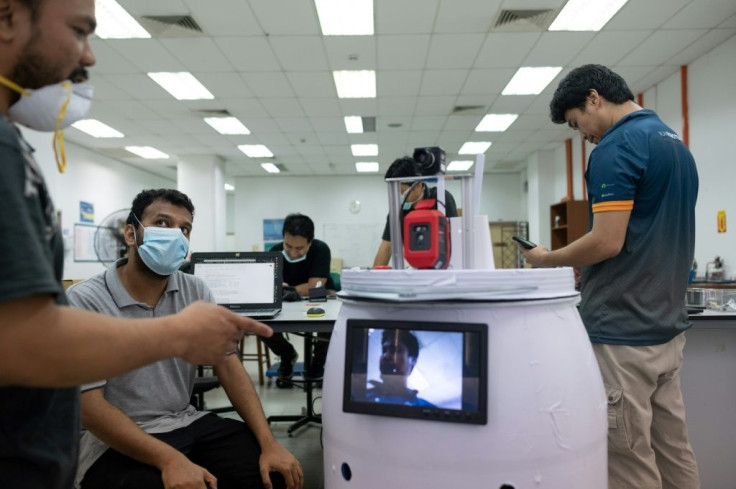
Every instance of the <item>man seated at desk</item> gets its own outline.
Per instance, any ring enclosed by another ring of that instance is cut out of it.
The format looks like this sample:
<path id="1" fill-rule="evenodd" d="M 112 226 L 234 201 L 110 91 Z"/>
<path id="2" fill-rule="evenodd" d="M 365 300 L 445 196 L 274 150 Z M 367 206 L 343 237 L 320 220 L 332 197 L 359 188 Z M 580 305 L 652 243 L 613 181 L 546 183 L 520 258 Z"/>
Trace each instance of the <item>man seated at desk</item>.
<path id="1" fill-rule="evenodd" d="M 270 251 L 280 251 L 284 258 L 283 275 L 284 285 L 293 287 L 299 296 L 307 296 L 310 289 L 320 286 L 332 291 L 335 287 L 330 276 L 331 251 L 328 245 L 322 241 L 314 238 L 314 223 L 309 217 L 298 213 L 288 215 L 285 219 L 282 231 L 283 241 L 273 246 Z M 269 338 L 263 338 L 264 343 L 280 358 L 280 365 L 277 374 L 277 386 L 283 388 L 292 387 L 293 368 L 298 356 L 292 344 L 280 333 L 275 333 Z M 308 379 L 320 379 L 323 375 L 329 340 L 332 333 L 319 333 L 315 343 L 313 357 L 309 371 L 304 374 Z"/>
<path id="2" fill-rule="evenodd" d="M 299 463 L 272 435 L 253 385 L 237 355 L 228 355 L 213 367 L 233 406 L 245 423 L 197 410 L 189 403 L 197 367 L 181 358 L 163 360 L 122 375 L 81 387 L 82 423 L 86 429 L 81 436 L 79 465 L 75 488 L 134 489 L 190 487 L 224 488 L 271 487 L 300 489 L 303 483 L 303 473 Z M 177 271 L 187 255 L 194 211 L 193 204 L 187 196 L 175 189 L 143 190 L 134 200 L 124 230 L 124 237 L 129 253 L 103 273 L 70 287 L 67 293 L 71 305 L 119 317 L 154 317 L 173 314 L 199 299 L 213 302 L 212 293 L 200 278 Z"/>

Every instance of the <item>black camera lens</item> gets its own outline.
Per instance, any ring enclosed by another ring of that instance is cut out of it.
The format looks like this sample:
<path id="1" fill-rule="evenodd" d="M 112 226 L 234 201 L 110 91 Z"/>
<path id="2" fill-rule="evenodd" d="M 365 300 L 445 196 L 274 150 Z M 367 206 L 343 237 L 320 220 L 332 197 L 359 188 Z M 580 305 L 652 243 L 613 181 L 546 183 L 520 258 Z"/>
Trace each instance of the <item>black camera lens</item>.
<path id="1" fill-rule="evenodd" d="M 434 175 L 440 173 L 444 173 L 446 169 L 445 164 L 445 151 L 438 147 L 425 147 L 423 148 L 416 148 L 413 154 L 413 159 L 416 173 L 419 175 Z"/>

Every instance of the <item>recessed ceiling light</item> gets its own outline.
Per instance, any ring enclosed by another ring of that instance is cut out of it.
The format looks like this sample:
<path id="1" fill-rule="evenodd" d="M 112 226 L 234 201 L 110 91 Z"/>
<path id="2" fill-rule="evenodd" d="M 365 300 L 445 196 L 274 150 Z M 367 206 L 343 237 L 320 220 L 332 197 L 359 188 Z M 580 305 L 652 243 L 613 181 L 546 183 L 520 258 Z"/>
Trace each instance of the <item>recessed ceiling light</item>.
<path id="1" fill-rule="evenodd" d="M 339 99 L 340 98 L 376 98 L 376 82 L 375 71 L 371 70 L 358 70 L 356 71 L 333 71 L 333 75 Z"/>
<path id="2" fill-rule="evenodd" d="M 378 144 L 352 144 L 351 149 L 353 156 L 378 156 Z"/>
<path id="3" fill-rule="evenodd" d="M 315 4 L 323 36 L 335 35 L 374 35 L 374 27 L 373 0 L 315 0 Z"/>
<path id="4" fill-rule="evenodd" d="M 145 159 L 168 159 L 170 156 L 152 147 L 148 146 L 125 146 L 126 150 L 139 156 Z"/>
<path id="5" fill-rule="evenodd" d="M 190 100 L 213 99 L 214 95 L 210 92 L 189 72 L 152 72 L 147 75 L 178 100 Z"/>
<path id="6" fill-rule="evenodd" d="M 364 173 L 375 173 L 379 171 L 379 162 L 355 162 L 355 167 L 357 172 Z"/>
<path id="7" fill-rule="evenodd" d="M 476 132 L 503 132 L 518 118 L 518 114 L 487 114 L 481 121 L 475 129 Z"/>
<path id="8" fill-rule="evenodd" d="M 226 183 L 224 185 L 224 190 L 227 191 L 234 191 L 235 189 L 235 187 L 233 185 Z"/>
<path id="9" fill-rule="evenodd" d="M 95 15 L 97 23 L 95 33 L 99 37 L 105 39 L 151 38 L 150 34 L 124 9 L 114 0 L 95 0 Z"/>
<path id="10" fill-rule="evenodd" d="M 484 153 L 491 146 L 492 142 L 465 142 L 457 154 L 479 154 Z"/>
<path id="11" fill-rule="evenodd" d="M 603 27 L 620 9 L 628 0 L 569 0 L 547 30 L 552 31 L 600 31 Z"/>
<path id="12" fill-rule="evenodd" d="M 346 129 L 348 133 L 363 133 L 362 117 L 358 116 L 345 116 L 344 119 Z"/>
<path id="13" fill-rule="evenodd" d="M 269 173 L 278 173 L 281 171 L 280 170 L 275 164 L 271 163 L 261 163 L 261 167 L 266 171 Z"/>
<path id="14" fill-rule="evenodd" d="M 457 161 L 451 161 L 447 167 L 447 171 L 466 171 L 475 163 L 471 160 L 459 160 Z"/>
<path id="15" fill-rule="evenodd" d="M 536 95 L 542 92 L 546 87 L 557 75 L 562 69 L 562 67 L 520 67 L 502 92 L 502 95 Z"/>
<path id="16" fill-rule="evenodd" d="M 226 135 L 247 135 L 251 133 L 246 126 L 235 117 L 207 117 L 203 120 L 221 134 Z"/>
<path id="17" fill-rule="evenodd" d="M 72 124 L 73 127 L 96 138 L 120 138 L 124 137 L 124 134 L 101 122 L 95 119 L 83 119 Z"/>
<path id="18" fill-rule="evenodd" d="M 273 153 L 264 145 L 237 145 L 238 149 L 248 156 L 252 158 L 267 157 L 274 157 Z"/>

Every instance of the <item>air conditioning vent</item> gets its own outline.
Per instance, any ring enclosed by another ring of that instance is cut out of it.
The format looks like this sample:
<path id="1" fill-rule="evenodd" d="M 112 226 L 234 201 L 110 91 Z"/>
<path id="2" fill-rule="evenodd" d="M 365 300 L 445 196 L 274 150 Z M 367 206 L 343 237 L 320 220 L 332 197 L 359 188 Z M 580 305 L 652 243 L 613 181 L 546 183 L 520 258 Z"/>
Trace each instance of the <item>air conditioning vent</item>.
<path id="1" fill-rule="evenodd" d="M 467 106 L 455 106 L 450 114 L 455 115 L 476 115 L 485 114 L 486 110 L 486 106 L 482 105 L 469 105 Z"/>
<path id="2" fill-rule="evenodd" d="M 209 117 L 230 117 L 232 114 L 226 109 L 194 109 L 193 112 Z"/>
<path id="3" fill-rule="evenodd" d="M 515 9 L 513 10 L 501 10 L 495 20 L 492 29 L 493 31 L 528 32 L 536 32 L 545 31 L 554 20 L 558 12 L 558 9 Z"/>
<path id="4" fill-rule="evenodd" d="M 371 132 L 375 132 L 376 124 L 376 118 L 372 116 L 365 116 L 361 117 L 362 121 L 363 131 L 364 133 Z"/>
<path id="5" fill-rule="evenodd" d="M 154 38 L 173 37 L 186 37 L 199 36 L 204 34 L 202 29 L 191 15 L 163 15 L 161 16 L 146 16 L 138 17 L 139 22 Z"/>

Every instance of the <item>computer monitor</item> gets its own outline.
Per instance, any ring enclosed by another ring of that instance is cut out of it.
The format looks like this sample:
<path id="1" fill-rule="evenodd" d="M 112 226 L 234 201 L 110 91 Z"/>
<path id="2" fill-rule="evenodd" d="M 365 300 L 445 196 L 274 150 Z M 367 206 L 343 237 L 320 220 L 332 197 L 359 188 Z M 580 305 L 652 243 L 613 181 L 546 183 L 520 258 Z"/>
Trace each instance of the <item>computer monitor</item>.
<path id="1" fill-rule="evenodd" d="M 346 324 L 346 346 L 343 403 L 344 412 L 458 423 L 487 424 L 487 325 L 479 323 L 451 323 L 420 321 L 398 321 L 347 319 Z"/>

